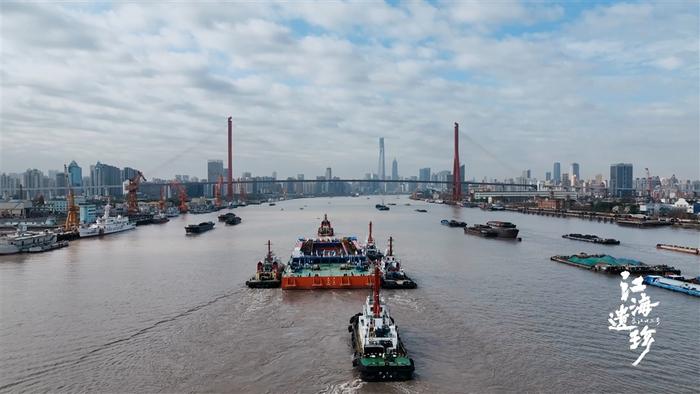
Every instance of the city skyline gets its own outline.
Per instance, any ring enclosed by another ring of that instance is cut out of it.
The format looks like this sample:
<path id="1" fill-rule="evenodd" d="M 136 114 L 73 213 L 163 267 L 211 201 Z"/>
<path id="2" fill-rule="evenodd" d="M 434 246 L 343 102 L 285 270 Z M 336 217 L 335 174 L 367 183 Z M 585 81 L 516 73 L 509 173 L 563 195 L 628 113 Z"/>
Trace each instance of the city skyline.
<path id="1" fill-rule="evenodd" d="M 582 163 L 583 179 L 608 172 L 610 163 L 631 162 L 638 168 L 686 179 L 700 179 L 698 157 L 698 9 L 690 3 L 587 4 L 507 2 L 486 8 L 484 3 L 458 3 L 439 6 L 427 3 L 380 4 L 370 8 L 357 3 L 321 3 L 311 7 L 280 4 L 179 6 L 119 4 L 74 5 L 2 3 L 3 66 L 0 147 L 0 173 L 24 172 L 27 168 L 58 169 L 72 160 L 82 163 L 102 162 L 141 169 L 147 177 L 167 178 L 177 174 L 206 175 L 203 163 L 208 158 L 226 159 L 226 118 L 234 117 L 234 175 L 246 171 L 269 174 L 277 170 L 314 175 L 329 165 L 340 177 L 357 178 L 376 164 L 376 140 L 385 137 L 388 157 L 397 157 L 404 174 L 417 174 L 420 168 L 449 169 L 452 161 L 451 124 L 460 122 L 460 154 L 469 178 L 508 178 L 529 167 L 539 179 L 559 160 L 568 174 L 570 162 Z M 53 33 L 40 39 L 24 28 L 28 25 L 52 26 Z"/>

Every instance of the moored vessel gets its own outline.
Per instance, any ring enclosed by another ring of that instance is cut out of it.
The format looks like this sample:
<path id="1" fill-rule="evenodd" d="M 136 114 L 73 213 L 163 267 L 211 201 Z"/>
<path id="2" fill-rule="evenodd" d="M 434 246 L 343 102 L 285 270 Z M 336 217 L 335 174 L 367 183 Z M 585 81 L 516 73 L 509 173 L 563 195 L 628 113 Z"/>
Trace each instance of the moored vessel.
<path id="1" fill-rule="evenodd" d="M 594 271 L 612 274 L 618 274 L 624 271 L 627 271 L 634 275 L 658 275 L 662 276 L 669 275 L 680 275 L 680 270 L 664 264 L 656 265 L 648 265 L 636 260 L 624 258 L 616 258 L 612 256 L 600 254 L 598 255 L 589 255 L 585 253 L 580 253 L 576 255 L 566 256 L 560 255 L 549 258 L 553 261 L 562 263 Z"/>
<path id="2" fill-rule="evenodd" d="M 241 223 L 242 219 L 242 218 L 236 215 L 233 216 L 228 218 L 225 222 L 226 225 L 237 225 Z"/>
<path id="3" fill-rule="evenodd" d="M 161 224 L 169 222 L 169 218 L 167 216 L 164 212 L 159 212 L 153 216 L 152 221 L 153 224 Z"/>
<path id="4" fill-rule="evenodd" d="M 80 237 L 81 238 L 96 236 L 100 236 L 131 230 L 135 228 L 135 223 L 129 221 L 129 219 L 120 215 L 113 217 L 110 216 L 111 205 L 108 203 L 104 208 L 104 213 L 102 217 L 97 218 L 95 223 L 88 225 L 83 225 L 78 229 Z"/>
<path id="5" fill-rule="evenodd" d="M 450 227 L 458 227 L 463 228 L 467 226 L 467 223 L 465 222 L 458 221 L 453 219 L 451 220 L 443 219 L 442 221 L 441 219 L 441 224 Z"/>
<path id="6" fill-rule="evenodd" d="M 0 236 L 0 255 L 21 253 L 28 252 L 41 252 L 63 247 L 68 245 L 68 241 L 58 241 L 55 233 L 47 230 L 41 231 L 27 231 L 26 226 L 19 226 L 15 233 Z"/>
<path id="7" fill-rule="evenodd" d="M 256 274 L 246 282 L 246 285 L 251 288 L 273 288 L 280 287 L 281 283 L 281 273 L 284 269 L 284 265 L 278 259 L 271 251 L 271 242 L 268 240 L 267 244 L 268 248 L 268 252 L 263 260 L 258 262 L 256 268 Z"/>
<path id="8" fill-rule="evenodd" d="M 405 347 L 402 342 L 396 325 L 384 301 L 379 294 L 379 267 L 375 265 L 374 270 L 374 283 L 372 296 L 368 296 L 361 312 L 351 317 L 348 329 L 351 334 L 351 341 L 354 352 L 353 359 L 353 366 L 358 369 L 361 378 L 366 381 L 395 381 L 412 379 L 415 368 L 414 362 L 408 355 Z"/>
<path id="9" fill-rule="evenodd" d="M 687 278 L 677 275 L 660 276 L 656 275 L 648 275 L 644 277 L 644 283 L 654 286 L 695 296 L 700 297 L 700 277 L 694 278 Z"/>
<path id="10" fill-rule="evenodd" d="M 568 234 L 562 235 L 562 238 L 580 241 L 595 243 L 597 244 L 616 245 L 620 244 L 620 241 L 615 239 L 609 238 L 602 238 L 595 235 L 585 234 L 572 233 Z"/>
<path id="11" fill-rule="evenodd" d="M 226 222 L 226 221 L 235 217 L 237 216 L 232 212 L 228 212 L 224 214 L 218 216 L 218 220 L 221 222 Z"/>
<path id="12" fill-rule="evenodd" d="M 669 250 L 679 252 L 691 254 L 700 255 L 700 248 L 696 248 L 676 245 L 664 244 L 658 244 L 655 246 L 659 249 Z"/>
<path id="13" fill-rule="evenodd" d="M 214 228 L 214 223 L 210 221 L 206 222 L 202 222 L 198 224 L 192 224 L 185 227 L 186 233 L 187 234 L 191 234 L 202 233 L 210 230 Z"/>

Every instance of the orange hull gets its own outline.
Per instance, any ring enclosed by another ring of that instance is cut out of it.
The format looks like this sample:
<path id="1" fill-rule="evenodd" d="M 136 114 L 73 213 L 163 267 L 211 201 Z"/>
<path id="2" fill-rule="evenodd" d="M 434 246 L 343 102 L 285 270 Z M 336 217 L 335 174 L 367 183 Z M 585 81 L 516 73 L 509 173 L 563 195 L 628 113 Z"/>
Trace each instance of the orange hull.
<path id="1" fill-rule="evenodd" d="M 293 290 L 334 289 L 363 289 L 372 288 L 374 281 L 374 277 L 370 275 L 356 275 L 354 276 L 329 276 L 297 277 L 283 277 L 281 285 L 282 289 Z"/>

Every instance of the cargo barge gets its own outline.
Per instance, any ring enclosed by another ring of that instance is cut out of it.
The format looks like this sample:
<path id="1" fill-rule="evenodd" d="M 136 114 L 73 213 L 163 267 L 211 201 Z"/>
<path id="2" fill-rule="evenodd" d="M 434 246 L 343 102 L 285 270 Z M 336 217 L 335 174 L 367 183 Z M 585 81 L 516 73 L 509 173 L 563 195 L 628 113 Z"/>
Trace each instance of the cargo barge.
<path id="1" fill-rule="evenodd" d="M 674 224 L 671 221 L 653 220 L 624 219 L 617 220 L 617 224 L 621 226 L 633 227 L 642 228 L 651 228 L 665 226 L 670 226 Z"/>
<path id="2" fill-rule="evenodd" d="M 614 245 L 619 245 L 620 241 L 615 239 L 607 238 L 601 238 L 595 235 L 571 233 L 572 234 L 568 234 L 562 235 L 562 238 L 599 244 Z"/>
<path id="3" fill-rule="evenodd" d="M 669 250 L 679 252 L 691 254 L 700 255 L 700 248 L 695 248 L 683 246 L 666 244 L 658 244 L 655 246 L 659 249 Z"/>
<path id="4" fill-rule="evenodd" d="M 633 259 L 617 258 L 607 255 L 589 255 L 585 253 L 580 253 L 577 255 L 566 256 L 562 255 L 552 256 L 550 260 L 594 271 L 612 274 L 618 274 L 624 271 L 627 271 L 634 275 L 658 275 L 662 276 L 671 275 L 680 275 L 680 270 L 667 265 L 655 265 L 651 266 Z"/>
<path id="5" fill-rule="evenodd" d="M 467 224 L 468 223 L 455 220 L 451 220 L 443 219 L 440 223 L 445 226 L 452 227 L 456 227 L 463 228 L 467 226 Z"/>
<path id="6" fill-rule="evenodd" d="M 671 275 L 666 277 L 655 275 L 649 275 L 644 277 L 644 283 L 654 286 L 699 297 L 700 297 L 700 277 L 688 279 L 681 276 Z"/>
<path id="7" fill-rule="evenodd" d="M 518 232 L 519 234 L 519 229 L 517 229 L 516 225 L 510 222 L 498 221 L 489 221 L 485 224 L 493 229 L 497 234 L 497 238 L 504 238 L 513 239 L 517 238 Z"/>
<path id="8" fill-rule="evenodd" d="M 204 222 L 197 224 L 192 224 L 185 227 L 186 233 L 187 234 L 196 234 L 205 232 L 210 230 L 214 228 L 214 223 L 210 221 L 206 222 Z"/>
<path id="9" fill-rule="evenodd" d="M 282 275 L 282 289 L 293 290 L 370 288 L 374 282 L 374 278 L 369 271 L 369 263 L 363 247 L 358 241 L 356 237 L 346 237 L 340 238 L 323 235 L 329 233 L 330 222 L 319 227 L 318 238 L 299 238 L 288 263 Z M 326 216 L 323 221 L 328 221 Z"/>
<path id="10" fill-rule="evenodd" d="M 351 317 L 348 330 L 351 334 L 351 341 L 353 349 L 353 365 L 360 373 L 361 379 L 367 381 L 399 381 L 412 379 L 415 368 L 414 361 L 408 356 L 406 348 L 403 344 L 396 325 L 384 301 L 379 295 L 379 269 L 375 264 L 374 269 L 374 283 L 372 296 L 368 296 L 361 312 Z"/>

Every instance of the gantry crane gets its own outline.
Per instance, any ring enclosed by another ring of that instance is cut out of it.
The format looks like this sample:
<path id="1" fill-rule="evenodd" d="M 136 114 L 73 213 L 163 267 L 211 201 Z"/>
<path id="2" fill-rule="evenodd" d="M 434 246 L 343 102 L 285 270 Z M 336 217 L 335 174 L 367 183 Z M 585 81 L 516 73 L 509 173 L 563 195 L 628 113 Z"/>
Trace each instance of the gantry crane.
<path id="1" fill-rule="evenodd" d="M 188 196 L 185 187 L 176 180 L 171 182 L 171 185 L 175 187 L 178 191 L 179 201 L 179 207 L 178 205 L 179 212 L 183 214 L 188 212 L 188 207 L 186 203 L 188 198 Z"/>
<path id="2" fill-rule="evenodd" d="M 137 196 L 138 190 L 141 180 L 146 181 L 146 179 L 143 175 L 141 171 L 137 171 L 137 174 L 131 179 L 129 179 L 127 187 L 127 211 L 129 215 L 138 214 L 138 207 Z"/>
<path id="3" fill-rule="evenodd" d="M 64 177 L 66 181 L 67 191 L 67 215 L 64 227 L 65 232 L 71 232 L 76 231 L 79 225 L 79 207 L 75 203 L 74 195 L 68 173 L 67 167 L 64 163 Z"/>

